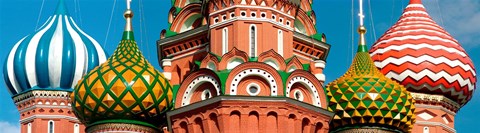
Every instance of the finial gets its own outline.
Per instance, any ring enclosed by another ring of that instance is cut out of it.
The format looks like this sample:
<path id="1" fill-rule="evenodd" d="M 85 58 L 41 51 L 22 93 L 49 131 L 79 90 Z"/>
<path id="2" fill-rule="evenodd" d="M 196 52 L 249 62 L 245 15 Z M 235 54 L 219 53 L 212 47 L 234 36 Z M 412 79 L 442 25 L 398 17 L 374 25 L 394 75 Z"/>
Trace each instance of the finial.
<path id="1" fill-rule="evenodd" d="M 358 15 L 360 19 L 360 26 L 363 26 L 364 24 L 364 17 L 365 17 L 363 13 L 363 0 L 358 0 L 360 1 L 359 4 L 359 10 L 360 10 Z"/>
<path id="2" fill-rule="evenodd" d="M 366 29 L 364 26 L 364 17 L 365 17 L 363 13 L 363 0 L 359 0 L 359 15 L 358 13 L 360 20 L 360 25 L 358 29 L 358 30 L 359 35 L 360 33 L 359 44 L 357 52 L 368 52 L 368 47 L 367 49 L 365 37 Z"/>
<path id="3" fill-rule="evenodd" d="M 126 0 L 127 2 L 127 9 L 130 9 L 130 5 L 132 0 Z"/>
<path id="4" fill-rule="evenodd" d="M 126 20 L 125 30 L 124 33 L 125 33 L 123 38 L 128 40 L 130 40 L 128 39 L 133 40 L 133 34 L 132 21 L 133 15 L 134 15 L 132 10 L 130 8 L 130 4 L 132 0 L 126 0 L 127 4 L 127 10 L 124 12 L 124 16 Z"/>

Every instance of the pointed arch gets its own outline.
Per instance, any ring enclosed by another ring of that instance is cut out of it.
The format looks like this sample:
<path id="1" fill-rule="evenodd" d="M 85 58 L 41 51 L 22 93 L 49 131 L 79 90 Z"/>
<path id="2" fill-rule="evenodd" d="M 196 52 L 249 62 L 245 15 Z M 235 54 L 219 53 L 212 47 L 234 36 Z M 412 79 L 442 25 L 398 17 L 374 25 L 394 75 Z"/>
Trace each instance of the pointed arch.
<path id="1" fill-rule="evenodd" d="M 218 60 L 217 56 L 214 55 L 210 53 L 201 61 L 200 68 L 205 68 L 209 69 L 213 71 L 217 71 L 218 70 L 219 62 L 219 58 Z M 214 67 L 211 66 L 213 65 Z"/>
<path id="2" fill-rule="evenodd" d="M 237 60 L 241 60 L 242 62 L 246 62 L 248 61 L 248 57 L 247 53 L 244 52 L 239 50 L 235 47 L 227 53 L 222 56 L 222 59 L 219 64 L 218 70 L 223 70 L 227 69 L 227 65 L 232 62 L 230 61 Z"/>
<path id="3" fill-rule="evenodd" d="M 298 69 L 301 69 L 302 71 L 303 67 L 302 64 L 299 59 L 295 56 L 291 58 L 289 62 L 287 62 L 287 66 L 285 70 L 287 72 L 292 72 Z"/>
<path id="4" fill-rule="evenodd" d="M 286 69 L 286 65 L 282 56 L 276 52 L 272 49 L 269 50 L 265 52 L 264 52 L 258 56 L 258 62 L 263 62 L 273 67 L 278 70 L 284 70 Z M 273 62 L 276 64 L 276 68 L 275 66 L 272 66 L 271 62 Z"/>

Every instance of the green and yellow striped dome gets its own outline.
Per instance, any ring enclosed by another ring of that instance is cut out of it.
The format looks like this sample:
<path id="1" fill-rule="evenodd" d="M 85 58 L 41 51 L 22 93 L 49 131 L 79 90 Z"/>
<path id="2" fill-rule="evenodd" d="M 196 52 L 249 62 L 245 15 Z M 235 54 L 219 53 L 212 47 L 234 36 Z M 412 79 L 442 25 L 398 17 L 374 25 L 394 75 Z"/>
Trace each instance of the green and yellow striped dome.
<path id="1" fill-rule="evenodd" d="M 330 129 L 334 132 L 339 132 L 350 129 L 366 128 L 381 129 L 396 132 L 411 132 L 415 119 L 413 112 L 415 108 L 413 99 L 409 92 L 403 86 L 392 80 L 384 76 L 375 66 L 369 54 L 364 38 L 365 30 L 363 26 L 359 29 L 361 36 L 359 48 L 352 64 L 347 72 L 343 76 L 328 84 L 326 88 L 329 99 L 329 103 L 328 110 L 335 113 L 334 117 L 330 123 Z"/>
<path id="2" fill-rule="evenodd" d="M 95 68 L 82 78 L 75 87 L 72 96 L 72 104 L 74 112 L 81 122 L 87 125 L 87 127 L 99 124 L 112 123 L 126 123 L 140 125 L 155 128 L 167 121 L 164 117 L 165 113 L 173 107 L 172 100 L 173 96 L 172 87 L 166 78 L 147 61 L 141 53 L 134 39 L 131 23 L 132 11 L 128 10 L 125 14 L 127 21 L 127 25 L 120 43 L 112 56 L 106 62 Z"/>

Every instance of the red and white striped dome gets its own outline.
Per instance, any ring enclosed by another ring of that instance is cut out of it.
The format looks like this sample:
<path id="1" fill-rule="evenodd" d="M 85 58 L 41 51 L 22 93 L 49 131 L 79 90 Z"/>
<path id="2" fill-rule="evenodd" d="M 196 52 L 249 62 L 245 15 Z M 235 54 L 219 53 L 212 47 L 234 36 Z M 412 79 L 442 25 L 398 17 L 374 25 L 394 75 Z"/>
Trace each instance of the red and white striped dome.
<path id="1" fill-rule="evenodd" d="M 470 100 L 475 88 L 476 78 L 476 74 L 474 66 L 471 60 L 465 51 L 458 42 L 429 16 L 420 0 L 411 0 L 407 7 L 396 24 L 391 27 L 371 48 L 370 53 L 377 67 L 388 77 L 398 81 L 410 91 L 429 94 L 439 94 L 445 96 L 461 105 L 463 105 Z"/>

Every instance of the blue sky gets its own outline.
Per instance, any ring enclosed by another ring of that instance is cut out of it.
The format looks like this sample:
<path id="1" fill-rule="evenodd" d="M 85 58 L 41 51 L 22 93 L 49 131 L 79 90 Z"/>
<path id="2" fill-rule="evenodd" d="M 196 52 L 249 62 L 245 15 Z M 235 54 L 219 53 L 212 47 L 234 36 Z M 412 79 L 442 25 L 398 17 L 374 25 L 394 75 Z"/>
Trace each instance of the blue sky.
<path id="1" fill-rule="evenodd" d="M 350 65 L 354 53 L 352 47 L 357 45 L 357 35 L 355 31 L 358 24 L 357 9 L 357 1 L 355 0 L 354 12 L 352 17 L 352 0 L 314 0 L 314 7 L 317 17 L 317 31 L 327 34 L 327 42 L 332 45 L 325 72 L 328 83 L 342 75 Z M 125 0 L 77 0 L 66 0 L 66 4 L 70 14 L 83 30 L 98 41 L 104 48 L 108 54 L 111 54 L 120 40 L 125 22 L 122 15 L 125 8 Z M 477 66 L 480 66 L 480 52 L 475 52 L 480 50 L 480 1 L 476 0 L 424 0 L 424 4 L 432 17 L 461 43 Z M 42 0 L 0 0 L 0 47 L 0 63 L 4 63 L 6 56 L 15 43 L 25 36 L 34 32 L 36 27 L 40 27 L 55 10 L 57 0 L 45 0 L 42 8 Z M 133 0 L 131 9 L 135 12 L 134 21 L 134 29 L 137 42 L 148 60 L 159 69 L 157 58 L 155 43 L 159 38 L 160 31 L 167 27 L 167 13 L 171 6 L 170 0 Z M 385 31 L 396 22 L 404 7 L 408 4 L 408 0 L 365 0 L 365 7 L 367 34 L 367 43 L 371 45 Z M 1 76 L 0 89 L 0 132 L 18 132 L 19 115 L 3 82 L 3 76 Z M 476 123 L 480 117 L 479 113 L 480 99 L 480 93 L 476 91 L 472 100 L 458 112 L 455 122 L 456 129 L 460 133 L 466 133 L 473 132 L 474 127 L 480 125 Z M 352 19 L 354 26 L 352 30 Z"/>

